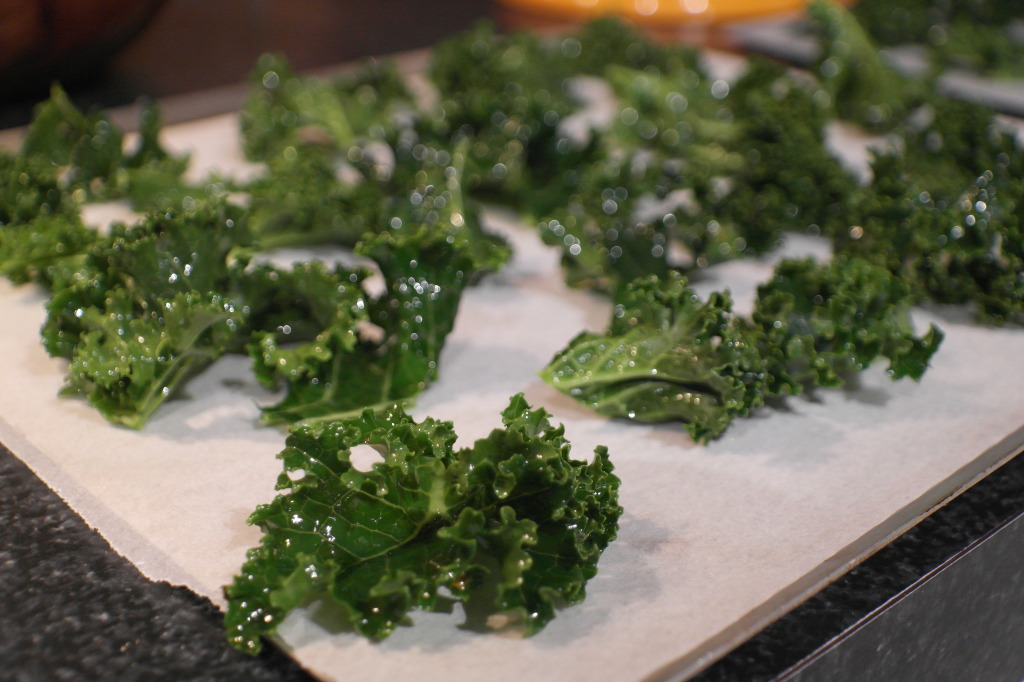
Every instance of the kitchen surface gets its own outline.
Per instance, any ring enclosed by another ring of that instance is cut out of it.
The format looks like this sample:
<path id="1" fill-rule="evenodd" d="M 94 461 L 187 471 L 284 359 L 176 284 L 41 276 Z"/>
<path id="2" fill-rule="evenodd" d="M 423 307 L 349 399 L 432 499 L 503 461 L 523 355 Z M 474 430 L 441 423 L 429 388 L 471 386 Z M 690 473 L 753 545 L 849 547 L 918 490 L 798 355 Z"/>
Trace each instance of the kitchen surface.
<path id="1" fill-rule="evenodd" d="M 651 558 L 630 580 L 628 555 L 610 550 L 583 606 L 564 609 L 565 628 L 528 639 L 551 673 L 566 679 L 593 679 L 600 658 L 571 664 L 560 651 L 608 652 L 618 679 L 629 669 L 637 680 L 860 679 L 963 679 L 981 671 L 990 679 L 1019 679 L 1024 673 L 1020 646 L 1024 581 L 1019 570 L 1024 471 L 1019 328 L 988 329 L 932 313 L 914 315 L 918 327 L 937 319 L 956 330 L 946 349 L 952 364 L 935 367 L 936 382 L 890 384 L 880 368 L 851 389 L 773 416 L 775 428 L 755 423 L 702 452 L 678 429 L 641 427 L 640 435 L 586 416 L 572 402 L 512 374 L 544 363 L 552 350 L 517 353 L 485 389 L 469 388 L 492 349 L 528 343 L 533 330 L 504 329 L 499 320 L 519 320 L 535 311 L 546 334 L 568 338 L 581 323 L 600 328 L 607 310 L 579 291 L 548 297 L 561 286 L 556 260 L 498 210 L 488 219 L 522 253 L 504 276 L 469 298 L 465 318 L 452 334 L 451 374 L 420 400 L 418 414 L 450 418 L 474 437 L 485 434 L 501 399 L 520 389 L 534 402 L 553 401 L 582 454 L 604 440 L 614 452 L 644 442 L 647 457 L 684 477 L 698 470 L 709 478 L 676 487 L 697 501 L 719 502 L 716 491 L 743 490 L 762 498 L 736 514 L 675 508 L 659 523 L 654 504 L 622 517 L 619 542 Z M 158 469 L 168 452 L 228 486 L 234 478 L 257 503 L 271 493 L 279 431 L 247 432 L 260 393 L 220 370 L 170 411 L 187 424 L 187 438 L 172 419 L 157 420 L 145 435 L 115 432 L 79 403 L 65 416 L 53 361 L 24 348 L 40 323 L 42 295 L 3 283 L 5 377 L 0 437 L 0 679 L 345 679 L 338 666 L 347 659 L 369 666 L 393 653 L 387 675 L 434 674 L 465 663 L 467 672 L 495 665 L 529 674 L 530 661 L 512 661 L 513 643 L 449 638 L 450 619 L 403 631 L 398 643 L 329 650 L 351 631 L 324 637 L 317 625 L 292 624 L 284 647 L 299 651 L 298 663 L 274 645 L 252 658 L 227 646 L 218 599 L 222 567 L 183 558 L 214 494 L 200 489 L 185 492 L 192 472 Z M 167 0 L 104 38 L 113 54 L 103 66 L 82 73 L 83 55 L 54 62 L 52 73 L 68 75 L 67 92 L 79 106 L 114 108 L 114 118 L 131 127 L 140 96 L 161 103 L 172 142 L 192 151 L 200 166 L 245 169 L 237 151 L 217 155 L 230 138 L 252 66 L 263 52 L 281 52 L 299 72 L 333 74 L 364 57 L 396 55 L 407 74 L 421 71 L 429 46 L 489 18 L 505 29 L 563 30 L 571 21 L 562 15 L 468 0 L 385 3 Z M 652 32 L 709 48 L 725 73 L 752 41 L 726 27 L 690 23 L 652 26 Z M 25 125 L 40 94 L 38 82 L 13 81 L 0 105 L 0 129 Z M 637 463 L 619 464 L 629 499 L 672 495 L 672 484 Z M 750 590 L 738 589 L 747 566 L 720 568 L 687 555 L 689 548 L 704 546 L 749 563 Z M 192 448 L 204 432 L 224 451 L 223 464 L 204 464 Z M 703 537 L 699 519 L 722 516 L 730 541 Z M 236 530 L 221 528 L 235 555 L 252 544 L 254 529 Z M 635 617 L 602 600 L 601 586 L 636 601 Z M 734 271 L 750 290 L 769 265 L 760 261 L 754 269 Z M 135 450 L 138 457 L 120 484 L 107 474 Z M 251 448 L 264 461 L 240 476 L 227 463 L 244 464 Z M 162 520 L 183 494 L 190 507 L 181 519 Z M 662 660 L 621 660 L 648 644 Z M 665 586 L 664 579 L 712 576 L 710 583 Z M 907 468 L 888 455 L 901 450 L 923 455 Z M 828 449 L 830 445 L 863 448 L 863 459 Z M 720 615 L 696 594 L 713 603 L 716 588 L 725 594 Z M 796 437 L 805 418 L 825 431 Z M 204 415 L 226 415 L 227 427 L 213 429 Z M 517 304 L 501 287 L 512 283 L 526 299 Z M 694 623 L 678 630 L 678 651 L 673 653 L 674 620 Z M 971 361 L 981 348 L 976 372 L 953 369 Z M 245 517 L 243 506 L 211 519 Z M 815 246 L 796 240 L 797 254 L 813 253 Z M 373 680 L 380 673 L 363 667 L 357 676 Z M 786 534 L 786 546 L 759 529 Z M 476 641 L 480 655 L 458 656 Z M 672 459 L 672 448 L 685 450 L 685 460 Z M 856 135 L 844 144 L 860 150 Z"/>

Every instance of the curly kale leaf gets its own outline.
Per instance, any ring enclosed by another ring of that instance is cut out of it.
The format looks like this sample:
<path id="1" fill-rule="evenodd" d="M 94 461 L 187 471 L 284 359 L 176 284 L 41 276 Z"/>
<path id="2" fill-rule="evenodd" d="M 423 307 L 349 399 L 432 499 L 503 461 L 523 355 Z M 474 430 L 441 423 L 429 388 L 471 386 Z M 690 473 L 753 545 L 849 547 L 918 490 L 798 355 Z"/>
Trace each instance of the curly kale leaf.
<path id="1" fill-rule="evenodd" d="M 771 393 L 797 393 L 811 386 L 841 387 L 848 376 L 866 368 L 880 356 L 889 359 L 888 373 L 894 379 L 908 376 L 917 381 L 923 374 L 944 336 L 934 325 L 922 338 L 914 335 L 909 315 L 910 292 L 907 286 L 885 269 L 860 259 L 839 257 L 830 263 L 818 264 L 811 260 L 784 261 L 777 266 L 771 280 L 759 287 L 753 321 L 764 332 L 761 341 Z"/>
<path id="2" fill-rule="evenodd" d="M 857 222 L 832 237 L 836 252 L 868 259 L 889 269 L 910 287 L 912 298 L 946 304 L 973 304 L 980 319 L 990 324 L 1023 324 L 1024 316 L 1024 233 L 1018 213 L 1024 204 L 1024 185 L 1019 179 L 1020 150 L 1008 147 L 987 168 L 951 195 L 932 195 L 907 166 L 914 162 L 893 154 L 881 155 L 873 163 L 874 179 L 870 190 L 851 202 L 850 220 Z"/>
<path id="3" fill-rule="evenodd" d="M 248 350 L 254 361 L 254 371 L 259 381 L 270 388 L 283 382 L 287 385 L 300 385 L 320 375 L 338 352 L 352 353 L 358 340 L 358 326 L 367 320 L 367 305 L 362 283 L 368 273 L 337 267 L 329 269 L 317 260 L 295 265 L 290 271 L 267 266 L 259 266 L 248 270 L 239 283 L 243 300 L 248 302 L 247 326 L 254 331 Z"/>
<path id="4" fill-rule="evenodd" d="M 433 136 L 469 140 L 466 167 L 466 182 L 470 189 L 498 194 L 502 200 L 528 200 L 534 186 L 531 177 L 533 167 L 557 156 L 558 123 L 577 108 L 564 87 L 564 81 L 571 73 L 565 69 L 557 46 L 535 35 L 524 32 L 499 34 L 491 24 L 481 23 L 473 29 L 440 43 L 433 49 L 428 74 L 439 93 L 441 115 L 434 123 Z"/>
<path id="5" fill-rule="evenodd" d="M 70 359 L 65 394 L 83 394 L 107 419 L 138 429 L 181 384 L 221 355 L 244 346 L 246 307 L 235 295 L 234 280 L 242 274 L 242 267 L 229 258 L 239 232 L 244 230 L 234 209 L 222 204 L 202 204 L 194 210 L 176 214 L 167 211 L 152 215 L 136 226 L 114 225 L 109 236 L 91 246 L 88 253 L 50 302 L 42 336 L 49 353 Z"/>
<path id="6" fill-rule="evenodd" d="M 0 224 L 0 274 L 17 284 L 34 281 L 48 287 L 60 287 L 55 281 L 60 279 L 59 270 L 64 266 L 70 266 L 70 261 L 78 260 L 96 240 L 96 232 L 85 226 L 76 215 L 42 215 L 26 223 L 7 225 Z"/>
<path id="7" fill-rule="evenodd" d="M 821 266 L 809 261 L 782 261 L 771 281 L 760 288 L 752 322 L 733 315 L 728 293 L 713 293 L 705 303 L 689 288 L 683 276 L 641 278 L 629 284 L 616 299 L 611 323 L 604 334 L 584 332 L 558 353 L 540 375 L 550 385 L 603 415 L 645 422 L 680 421 L 698 443 L 719 437 L 737 416 L 746 416 L 772 395 L 797 394 L 812 386 L 841 386 L 846 376 L 863 369 L 880 356 L 890 359 L 890 376 L 920 378 L 943 337 L 934 327 L 921 339 L 913 334 L 908 313 L 908 289 L 886 269 L 858 259 L 842 259 Z"/>
<path id="8" fill-rule="evenodd" d="M 808 4 L 808 14 L 817 24 L 822 34 L 822 52 L 815 71 L 833 100 L 836 112 L 840 118 L 856 122 L 870 130 L 885 131 L 897 124 L 923 99 L 924 91 L 919 82 L 904 77 L 884 63 L 876 47 L 850 12 L 833 0 L 814 0 Z"/>
<path id="9" fill-rule="evenodd" d="M 850 9 L 874 40 L 882 45 L 896 45 L 917 44 L 926 46 L 936 67 L 966 68 L 989 76 L 1020 77 L 1024 62 L 1024 44 L 1011 28 L 1024 17 L 1024 7 L 1014 0 L 975 0 L 971 2 L 936 2 L 932 0 L 861 0 Z"/>
<path id="10" fill-rule="evenodd" d="M 938 97 L 934 97 L 921 107 L 901 126 L 894 131 L 902 163 L 901 171 L 907 174 L 906 181 L 922 191 L 926 191 L 936 200 L 956 197 L 978 176 L 987 172 L 998 173 L 1003 170 L 1002 179 L 1008 180 L 1019 179 L 1024 171 L 1024 156 L 1021 152 L 1021 145 L 1009 130 L 999 122 L 990 107 Z"/>
<path id="11" fill-rule="evenodd" d="M 556 604 L 581 602 L 602 550 L 614 539 L 621 510 L 616 499 L 619 483 L 604 448 L 598 448 L 591 463 L 572 459 L 561 427 L 552 427 L 544 410 L 531 408 L 519 394 L 502 414 L 504 426 L 468 448 L 453 450 L 456 435 L 450 423 L 428 418 L 418 424 L 396 406 L 382 415 L 368 411 L 352 419 L 293 427 L 281 457 L 285 468 L 277 487 L 285 491 L 249 518 L 266 532 L 260 546 L 251 550 L 240 573 L 226 589 L 229 604 L 225 621 L 229 642 L 238 649 L 256 654 L 262 646 L 260 638 L 274 633 L 288 611 L 319 597 L 340 608 L 358 633 L 377 640 L 389 636 L 397 626 L 408 623 L 412 608 L 431 609 L 447 598 L 438 592 L 444 589 L 455 599 L 514 616 L 531 635 L 554 618 Z M 384 459 L 367 471 L 356 470 L 350 460 L 353 447 L 368 444 Z"/>
<path id="12" fill-rule="evenodd" d="M 250 78 L 252 86 L 240 116 L 244 152 L 250 160 L 268 162 L 279 155 L 321 149 L 346 155 L 354 145 L 371 140 L 391 139 L 414 122 L 412 97 L 392 62 L 368 60 L 354 74 L 328 79 L 297 76 L 284 58 L 274 55 L 263 55 Z"/>
<path id="13" fill-rule="evenodd" d="M 42 331 L 44 346 L 51 355 L 70 358 L 83 332 L 82 315 L 87 308 L 103 309 L 108 296 L 116 290 L 122 291 L 117 296 L 133 301 L 133 310 L 143 312 L 157 310 L 162 302 L 180 293 L 195 292 L 206 295 L 214 291 L 230 298 L 233 280 L 242 266 L 231 257 L 237 243 L 246 244 L 244 222 L 238 208 L 219 202 L 200 202 L 190 210 L 157 212 L 132 226 L 114 224 L 109 235 L 92 243 L 79 261 L 62 273 L 61 286 L 55 290 L 47 306 L 48 315 Z"/>
<path id="14" fill-rule="evenodd" d="M 168 192 L 185 189 L 181 177 L 188 164 L 188 158 L 171 156 L 158 141 L 161 122 L 158 111 L 151 105 L 142 108 L 138 142 L 134 151 L 126 155 L 124 151 L 124 132 L 103 114 L 98 112 L 84 113 L 74 105 L 63 89 L 55 85 L 48 100 L 38 106 L 21 148 L 23 156 L 47 163 L 60 170 L 62 188 L 66 191 L 80 190 L 85 196 L 95 199 L 112 199 L 131 197 L 138 206 L 152 206 Z"/>
<path id="15" fill-rule="evenodd" d="M 159 302 L 152 309 L 141 315 L 134 313 L 131 300 L 115 295 L 109 298 L 105 309 L 91 308 L 84 311 L 81 320 L 81 338 L 74 350 L 69 367 L 65 394 L 82 394 L 110 421 L 139 429 L 159 406 L 189 377 L 205 368 L 229 348 L 241 316 L 230 303 L 216 295 L 185 292 Z"/>
<path id="16" fill-rule="evenodd" d="M 26 223 L 40 215 L 71 214 L 77 212 L 78 205 L 71 195 L 65 192 L 65 188 L 59 177 L 58 168 L 45 158 L 10 154 L 0 149 L 0 227 Z"/>
<path id="17" fill-rule="evenodd" d="M 20 149 L 23 155 L 43 159 L 55 166 L 65 170 L 64 182 L 68 188 L 78 188 L 92 192 L 100 189 L 114 177 L 123 160 L 123 131 L 99 113 L 85 114 L 75 106 L 63 89 L 56 85 L 51 90 L 51 97 L 37 107 L 33 121 Z"/>
<path id="18" fill-rule="evenodd" d="M 539 223 L 540 236 L 546 243 L 560 248 L 566 281 L 570 286 L 590 288 L 601 291 L 614 291 L 621 285 L 645 274 L 665 275 L 668 271 L 668 255 L 669 229 L 659 217 L 649 221 L 637 219 L 639 200 L 652 188 L 669 184 L 657 168 L 637 170 L 610 161 L 603 163 L 594 163 L 580 171 L 578 185 L 565 204 Z"/>
<path id="19" fill-rule="evenodd" d="M 728 293 L 715 293 L 705 303 L 689 287 L 686 278 L 674 273 L 663 279 L 649 277 L 633 281 L 616 298 L 611 321 L 605 334 L 583 332 L 558 353 L 540 375 L 555 388 L 602 414 L 645 422 L 680 421 L 695 440 L 704 441 L 719 436 L 736 416 L 745 415 L 762 403 L 765 390 L 764 366 L 757 345 L 758 339 L 745 322 L 732 314 Z"/>
<path id="20" fill-rule="evenodd" d="M 372 333 L 365 334 L 353 347 L 329 338 L 322 347 L 330 359 L 301 375 L 301 380 L 288 379 L 288 394 L 281 402 L 263 410 L 263 422 L 272 423 L 333 419 L 357 415 L 366 407 L 380 408 L 412 398 L 436 378 L 439 358 L 447 335 L 452 329 L 462 292 L 475 268 L 475 262 L 465 241 L 455 240 L 427 226 L 407 226 L 374 236 L 361 244 L 360 250 L 378 264 L 388 289 L 380 298 L 367 302 L 367 311 Z"/>
<path id="21" fill-rule="evenodd" d="M 96 240 L 96 233 L 83 224 L 77 210 L 77 203 L 63 191 L 56 168 L 51 164 L 36 158 L 10 155 L 0 151 L 0 274 L 19 284 L 32 281 L 51 287 L 59 277 L 50 269 L 59 268 L 79 259 Z"/>
<path id="22" fill-rule="evenodd" d="M 782 66 L 763 58 L 751 58 L 743 75 L 731 88 L 727 98 L 741 132 L 735 147 L 745 160 L 739 171 L 730 175 L 728 191 L 703 197 L 702 215 L 706 221 L 713 220 L 739 234 L 743 240 L 729 242 L 730 250 L 751 254 L 764 253 L 776 247 L 786 232 L 806 229 L 813 224 L 827 232 L 840 222 L 848 196 L 858 191 L 856 179 L 832 156 L 825 143 L 825 128 L 829 112 L 822 104 L 821 89 L 796 77 Z"/>

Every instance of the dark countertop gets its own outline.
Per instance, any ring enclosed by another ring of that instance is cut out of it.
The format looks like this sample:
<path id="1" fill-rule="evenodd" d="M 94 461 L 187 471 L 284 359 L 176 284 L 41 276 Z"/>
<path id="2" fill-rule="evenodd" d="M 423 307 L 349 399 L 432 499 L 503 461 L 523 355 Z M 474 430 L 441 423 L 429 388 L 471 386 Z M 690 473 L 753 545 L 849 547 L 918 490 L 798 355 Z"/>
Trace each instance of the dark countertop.
<path id="1" fill-rule="evenodd" d="M 1020 680 L 1023 670 L 1021 607 L 1020 572 L 998 573 L 998 548 L 1004 564 L 1023 565 L 1016 520 L 1024 511 L 1024 454 L 1018 456 L 707 670 L 699 680 L 801 679 L 935 679 L 934 661 L 940 661 L 943 679 L 965 679 L 982 670 Z M 110 546 L 6 448 L 0 450 L 0 680 L 118 679 L 293 680 L 311 678 L 273 646 L 255 660 L 235 652 L 225 644 L 218 609 L 186 589 L 149 581 Z M 378 5 L 317 0 L 170 0 L 145 32 L 113 61 L 106 72 L 76 84 L 70 94 L 82 105 L 121 106 L 143 96 L 158 98 L 240 83 L 262 51 L 284 52 L 300 71 L 339 64 L 361 57 L 425 47 L 496 12 L 491 3 L 478 0 L 391 1 L 383 19 Z M 985 635 L 988 646 L 957 648 L 963 623 L 973 622 L 963 613 L 933 617 L 958 596 L 968 613 L 997 626 Z M 0 104 L 0 128 L 26 123 L 32 107 L 31 98 Z M 1000 577 L 1005 593 L 977 578 L 952 579 L 958 566 Z M 953 661 L 941 652 L 957 652 Z"/>

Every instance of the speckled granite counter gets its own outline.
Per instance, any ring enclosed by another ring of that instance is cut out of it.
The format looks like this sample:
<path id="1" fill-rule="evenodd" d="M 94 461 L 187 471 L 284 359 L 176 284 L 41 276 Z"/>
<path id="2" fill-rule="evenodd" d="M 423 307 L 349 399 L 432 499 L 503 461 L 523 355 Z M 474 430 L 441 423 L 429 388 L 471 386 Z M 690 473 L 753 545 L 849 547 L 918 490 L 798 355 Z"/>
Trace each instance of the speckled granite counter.
<path id="1" fill-rule="evenodd" d="M 0 680 L 151 680 L 162 679 L 271 681 L 312 679 L 279 650 L 269 646 L 259 658 L 250 658 L 230 648 L 224 640 L 220 612 L 209 602 L 186 589 L 146 580 L 132 564 L 115 553 L 110 546 L 6 448 L 0 446 L 0 616 Z"/>

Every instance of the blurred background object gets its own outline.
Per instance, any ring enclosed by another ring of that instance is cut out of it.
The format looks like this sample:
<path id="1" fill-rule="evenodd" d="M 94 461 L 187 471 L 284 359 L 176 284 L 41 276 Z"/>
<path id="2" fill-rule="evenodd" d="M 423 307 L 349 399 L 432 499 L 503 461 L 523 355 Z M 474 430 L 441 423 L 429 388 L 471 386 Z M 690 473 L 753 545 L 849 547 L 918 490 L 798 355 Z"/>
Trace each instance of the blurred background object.
<path id="1" fill-rule="evenodd" d="M 148 24 L 165 0 L 1 0 L 0 5 L 0 85 L 0 100 L 11 101 L 45 92 L 51 81 L 59 80 L 70 85 L 92 74 Z"/>
<path id="2" fill-rule="evenodd" d="M 0 0 L 0 129 L 28 123 L 35 103 L 46 98 L 51 83 L 59 80 L 79 107 L 119 107 L 143 98 L 155 99 L 243 84 L 261 53 L 283 53 L 298 72 L 339 65 L 362 58 L 424 48 L 488 18 L 504 29 L 529 28 L 555 30 L 599 14 L 615 13 L 640 23 L 665 38 L 728 48 L 719 29 L 726 21 L 759 16 L 796 15 L 806 0 L 389 0 L 385 3 L 315 0 Z"/>
<path id="3" fill-rule="evenodd" d="M 385 4 L 339 0 L 0 0 L 0 128 L 22 125 L 29 121 L 34 103 L 46 97 L 51 81 L 59 79 L 79 106 L 114 107 L 132 103 L 140 97 L 156 98 L 243 83 L 260 55 L 270 51 L 284 54 L 298 71 L 348 63 L 359 58 L 427 47 L 494 14 L 491 0 L 389 0 Z"/>
<path id="4" fill-rule="evenodd" d="M 686 22 L 717 23 L 729 21 L 744 20 L 785 13 L 795 14 L 802 10 L 807 0 L 500 0 L 503 4 L 517 9 L 560 17 L 592 17 L 607 14 L 615 14 L 639 22 L 671 23 Z"/>
<path id="5" fill-rule="evenodd" d="M 760 52 L 806 68 L 813 60 L 813 39 L 799 18 L 806 0 L 388 0 L 382 3 L 325 0 L 0 0 L 0 130 L 29 122 L 35 103 L 45 98 L 51 83 L 59 79 L 79 107 L 121 107 L 144 97 L 162 99 L 184 93 L 197 93 L 244 83 L 258 57 L 265 52 L 281 52 L 298 71 L 328 68 L 363 58 L 426 48 L 487 18 L 503 29 L 529 28 L 553 31 L 609 11 L 634 21 L 658 37 L 725 49 Z M 1024 3 L 1020 0 L 972 0 L 960 3 L 942 0 L 845 0 L 871 36 L 896 57 L 912 57 L 911 71 L 919 74 L 928 69 L 957 69 L 988 76 L 1020 77 L 1024 70 Z M 1022 111 L 1018 95 L 1007 105 L 987 91 L 972 98 L 1015 113 Z M 964 78 L 951 92 L 973 87 L 978 78 Z M 194 115 L 216 113 L 211 104 Z"/>
<path id="6" fill-rule="evenodd" d="M 860 0 L 854 9 L 854 15 L 877 44 L 886 47 L 914 45 L 925 50 L 928 58 L 937 69 L 963 69 L 988 76 L 1010 78 L 1024 78 L 1024 3 L 1019 0 L 974 0 L 954 2 L 947 0 Z"/>

